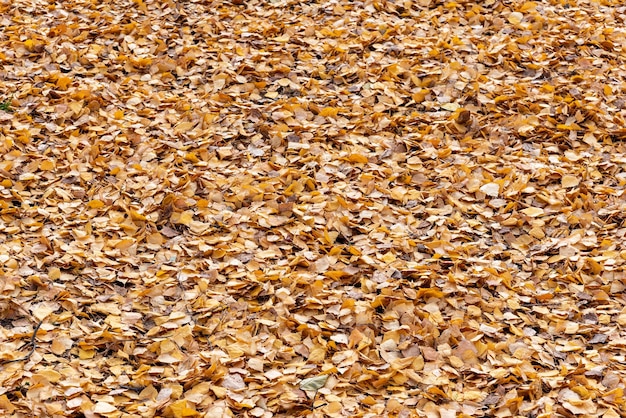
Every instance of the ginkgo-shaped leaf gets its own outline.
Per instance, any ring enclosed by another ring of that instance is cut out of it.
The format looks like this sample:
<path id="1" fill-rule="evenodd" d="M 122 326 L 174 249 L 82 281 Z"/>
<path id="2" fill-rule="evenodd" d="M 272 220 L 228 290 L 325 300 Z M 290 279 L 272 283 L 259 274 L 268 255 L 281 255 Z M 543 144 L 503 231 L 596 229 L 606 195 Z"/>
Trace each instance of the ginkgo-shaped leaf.
<path id="1" fill-rule="evenodd" d="M 544 214 L 544 210 L 542 208 L 534 207 L 529 207 L 519 211 L 531 217 L 536 217 L 540 216 Z"/>
<path id="2" fill-rule="evenodd" d="M 97 402 L 95 405 L 93 412 L 100 414 L 107 414 L 115 412 L 117 408 L 111 404 L 106 402 Z"/>
<path id="3" fill-rule="evenodd" d="M 300 389 L 306 391 L 316 391 L 323 387 L 328 379 L 329 375 L 325 374 L 323 375 L 318 375 L 310 378 L 304 379 L 300 382 Z"/>
<path id="4" fill-rule="evenodd" d="M 496 183 L 487 183 L 480 187 L 480 191 L 491 197 L 497 197 L 499 193 L 500 189 L 500 186 Z"/>

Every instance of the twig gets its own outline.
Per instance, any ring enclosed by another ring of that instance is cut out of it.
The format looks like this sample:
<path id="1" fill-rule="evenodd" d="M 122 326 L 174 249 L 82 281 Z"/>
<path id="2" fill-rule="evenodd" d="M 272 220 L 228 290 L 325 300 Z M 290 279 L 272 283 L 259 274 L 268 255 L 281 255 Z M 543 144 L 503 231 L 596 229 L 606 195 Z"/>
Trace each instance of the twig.
<path id="1" fill-rule="evenodd" d="M 29 353 L 26 355 L 20 358 L 8 360 L 4 360 L 0 362 L 0 365 L 15 362 L 28 360 L 33 354 L 36 348 L 36 335 L 42 324 L 43 324 L 44 320 L 42 319 L 36 326 L 33 331 L 31 339 L 29 343 L 27 343 L 31 345 L 31 349 Z"/>

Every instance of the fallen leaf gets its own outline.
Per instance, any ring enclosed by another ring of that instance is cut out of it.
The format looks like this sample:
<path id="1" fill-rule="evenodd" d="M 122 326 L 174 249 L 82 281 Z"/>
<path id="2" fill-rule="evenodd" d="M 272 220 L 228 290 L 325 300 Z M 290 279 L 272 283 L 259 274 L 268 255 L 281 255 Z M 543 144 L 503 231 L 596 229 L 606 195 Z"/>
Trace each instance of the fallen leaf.
<path id="1" fill-rule="evenodd" d="M 328 373 L 327 374 L 319 375 L 301 380 L 299 386 L 301 390 L 308 391 L 316 391 L 322 388 L 326 383 L 329 377 Z"/>

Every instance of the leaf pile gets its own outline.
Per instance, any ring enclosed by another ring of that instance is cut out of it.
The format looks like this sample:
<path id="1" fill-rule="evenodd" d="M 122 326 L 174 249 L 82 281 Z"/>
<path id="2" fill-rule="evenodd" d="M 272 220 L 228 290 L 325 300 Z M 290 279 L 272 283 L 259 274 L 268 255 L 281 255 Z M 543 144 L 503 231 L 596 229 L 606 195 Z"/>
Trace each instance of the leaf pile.
<path id="1" fill-rule="evenodd" d="M 20 0 L 0 3 L 0 153 L 0 411 L 10 416 L 163 417 L 382 416 L 405 417 L 624 416 L 626 325 L 625 227 L 626 139 L 625 7 L 619 0 L 483 1 L 386 0 L 342 1 L 76 1 L 46 2 Z"/>

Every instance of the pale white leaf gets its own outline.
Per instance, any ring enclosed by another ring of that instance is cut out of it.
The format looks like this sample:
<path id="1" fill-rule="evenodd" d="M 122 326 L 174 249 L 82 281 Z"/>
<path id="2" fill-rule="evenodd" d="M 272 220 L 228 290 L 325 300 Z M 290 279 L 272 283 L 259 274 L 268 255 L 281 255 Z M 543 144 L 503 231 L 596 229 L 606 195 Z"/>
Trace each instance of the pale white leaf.
<path id="1" fill-rule="evenodd" d="M 493 183 L 487 183 L 480 187 L 480 191 L 486 195 L 492 197 L 497 197 L 499 193 L 500 189 L 500 186 L 496 183 L 491 182 Z"/>
<path id="2" fill-rule="evenodd" d="M 324 375 L 320 375 L 302 380 L 300 383 L 300 389 L 306 391 L 316 391 L 323 387 L 328 379 L 329 375 L 325 374 Z"/>

